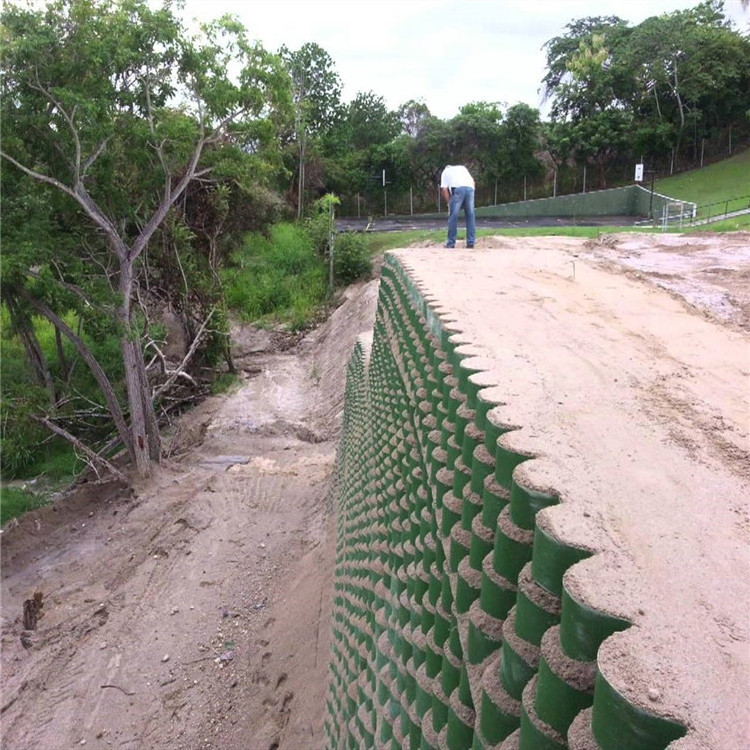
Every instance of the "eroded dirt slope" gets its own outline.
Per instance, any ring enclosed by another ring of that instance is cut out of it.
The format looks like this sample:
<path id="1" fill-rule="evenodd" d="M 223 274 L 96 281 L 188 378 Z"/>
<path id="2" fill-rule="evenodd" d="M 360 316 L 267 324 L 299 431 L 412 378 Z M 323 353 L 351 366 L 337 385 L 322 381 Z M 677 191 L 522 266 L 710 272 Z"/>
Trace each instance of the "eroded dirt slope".
<path id="1" fill-rule="evenodd" d="M 354 288 L 330 321 L 289 351 L 277 353 L 271 333 L 238 329 L 236 360 L 249 377 L 237 392 L 208 400 L 181 421 L 172 441 L 170 457 L 155 477 L 128 490 L 115 483 L 88 483 L 54 507 L 33 512 L 2 534 L 2 732 L 4 750 L 67 750 L 72 747 L 255 750 L 323 747 L 322 726 L 327 675 L 330 595 L 334 548 L 332 517 L 327 502 L 343 400 L 345 368 L 355 336 L 371 327 L 378 288 L 375 282 Z M 697 316 L 744 334 L 750 327 L 750 239 L 746 233 L 723 237 L 686 238 L 631 236 L 592 242 L 555 238 L 528 240 L 524 248 L 562 247 L 570 254 L 559 274 L 575 276 L 577 258 L 590 260 L 610 274 L 607 282 L 616 300 L 623 280 L 641 282 L 661 295 L 664 288 Z M 734 445 L 717 442 L 723 431 L 714 414 L 692 410 L 671 418 L 678 439 L 730 452 Z M 37 589 L 44 594 L 43 616 L 26 649 L 22 643 L 22 605 Z M 516 240 L 482 238 L 477 248 L 516 248 Z M 653 419 L 668 418 L 662 392 L 653 391 Z M 747 498 L 738 511 L 745 524 L 738 533 L 747 537 Z M 581 312 L 580 330 L 595 323 Z M 505 282 L 500 274 L 493 282 L 501 294 Z M 469 291 L 472 282 L 469 265 L 464 280 Z M 435 246 L 436 264 L 446 251 Z M 674 389 L 682 382 L 671 379 L 664 384 Z M 746 649 L 745 629 L 737 637 Z"/>
<path id="2" fill-rule="evenodd" d="M 320 747 L 327 671 L 333 535 L 327 503 L 343 399 L 346 361 L 358 332 L 371 328 L 377 290 L 377 282 L 354 288 L 326 325 L 289 351 L 274 354 L 274 336 L 250 329 L 237 331 L 237 362 L 252 375 L 237 392 L 209 400 L 180 422 L 168 460 L 155 477 L 126 491 L 116 483 L 89 483 L 55 506 L 33 513 L 3 533 L 2 558 L 2 745 L 5 750 L 66 750 L 75 746 L 133 748 L 291 748 Z M 22 603 L 37 590 L 43 592 L 43 616 L 23 647 Z"/>

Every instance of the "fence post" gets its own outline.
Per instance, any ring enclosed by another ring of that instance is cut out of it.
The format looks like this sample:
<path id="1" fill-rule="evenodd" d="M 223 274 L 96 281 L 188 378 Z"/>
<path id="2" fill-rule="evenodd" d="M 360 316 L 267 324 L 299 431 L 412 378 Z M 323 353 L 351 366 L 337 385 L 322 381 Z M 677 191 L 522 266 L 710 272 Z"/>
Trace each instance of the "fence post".
<path id="1" fill-rule="evenodd" d="M 586 182 L 587 166 L 584 162 L 583 173 L 583 187 L 582 191 L 585 195 L 586 191 Z"/>

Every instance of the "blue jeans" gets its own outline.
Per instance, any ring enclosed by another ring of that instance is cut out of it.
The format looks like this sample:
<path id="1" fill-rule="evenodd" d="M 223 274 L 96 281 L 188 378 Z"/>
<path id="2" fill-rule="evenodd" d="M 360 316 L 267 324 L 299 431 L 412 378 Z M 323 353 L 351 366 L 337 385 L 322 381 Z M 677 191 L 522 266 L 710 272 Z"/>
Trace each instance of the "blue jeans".
<path id="1" fill-rule="evenodd" d="M 448 222 L 448 236 L 447 245 L 451 247 L 455 246 L 457 235 L 458 220 L 460 211 L 463 208 L 465 216 L 467 232 L 467 245 L 472 247 L 475 243 L 475 213 L 474 196 L 475 192 L 474 188 L 468 187 L 459 187 L 452 190 L 449 207 L 450 212 Z"/>

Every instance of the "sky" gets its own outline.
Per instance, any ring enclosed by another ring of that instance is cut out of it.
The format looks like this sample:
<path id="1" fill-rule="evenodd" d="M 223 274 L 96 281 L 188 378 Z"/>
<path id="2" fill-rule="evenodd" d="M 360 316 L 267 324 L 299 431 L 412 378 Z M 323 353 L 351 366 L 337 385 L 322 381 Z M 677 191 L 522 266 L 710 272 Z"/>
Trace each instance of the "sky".
<path id="1" fill-rule="evenodd" d="M 650 16 L 696 7 L 697 0 L 378 0 L 185 0 L 184 20 L 212 20 L 227 12 L 239 16 L 250 36 L 275 53 L 283 44 L 295 51 L 308 42 L 318 43 L 331 57 L 342 84 L 342 101 L 349 102 L 360 92 L 374 92 L 393 110 L 411 99 L 425 103 L 432 114 L 445 120 L 456 116 L 463 105 L 475 101 L 498 102 L 504 107 L 523 102 L 546 113 L 540 90 L 545 68 L 544 43 L 565 33 L 568 22 L 588 16 L 618 15 L 633 26 Z M 750 9 L 743 10 L 740 0 L 725 0 L 724 9 L 740 31 L 750 32 Z"/>

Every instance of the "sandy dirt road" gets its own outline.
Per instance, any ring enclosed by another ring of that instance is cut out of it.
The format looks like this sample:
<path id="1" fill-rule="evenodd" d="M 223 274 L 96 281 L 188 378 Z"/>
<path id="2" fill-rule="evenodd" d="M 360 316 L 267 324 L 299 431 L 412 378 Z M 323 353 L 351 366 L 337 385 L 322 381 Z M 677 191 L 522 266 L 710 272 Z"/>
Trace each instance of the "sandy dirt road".
<path id="1" fill-rule="evenodd" d="M 372 326 L 378 282 L 354 287 L 328 323 L 291 350 L 278 352 L 267 333 L 239 329 L 236 339 L 237 361 L 251 374 L 238 391 L 211 399 L 183 418 L 171 440 L 171 455 L 154 478 L 125 489 L 115 482 L 87 483 L 52 507 L 33 512 L 2 532 L 2 747 L 6 750 L 68 750 L 72 747 L 255 750 L 320 748 L 327 676 L 330 596 L 335 541 L 332 512 L 327 505 L 343 405 L 345 367 L 356 335 Z M 631 284 L 654 302 L 653 314 L 667 298 L 683 307 L 685 321 L 699 322 L 716 340 L 731 334 L 739 346 L 747 346 L 750 333 L 750 236 L 740 235 L 680 238 L 630 235 L 593 242 L 550 238 L 513 242 L 483 237 L 477 250 L 523 248 L 530 258 L 536 249 L 559 248 L 566 254 L 565 274 L 581 276 L 588 267 L 605 279 L 612 299 L 627 307 Z M 675 392 L 666 380 L 651 391 L 651 419 L 673 424 L 675 438 L 739 467 L 749 425 L 747 412 L 728 413 L 696 385 L 689 392 L 691 408 L 675 413 Z M 632 344 L 619 355 L 634 373 L 671 368 L 673 354 Z M 746 625 L 714 621 L 710 634 L 726 646 L 730 659 L 747 646 Z M 38 590 L 44 595 L 43 615 L 35 631 L 23 633 L 22 604 Z M 732 514 L 735 543 L 748 545 L 747 497 Z M 583 306 L 576 319 L 582 331 L 597 321 Z M 521 296 L 533 294 L 532 282 L 513 291 Z M 436 246 L 419 252 L 447 252 Z M 735 393 L 734 410 L 743 408 Z M 553 305 L 542 314 L 555 316 Z M 690 385 L 689 371 L 680 382 Z M 744 376 L 750 373 L 750 351 Z"/>

